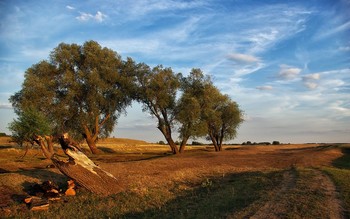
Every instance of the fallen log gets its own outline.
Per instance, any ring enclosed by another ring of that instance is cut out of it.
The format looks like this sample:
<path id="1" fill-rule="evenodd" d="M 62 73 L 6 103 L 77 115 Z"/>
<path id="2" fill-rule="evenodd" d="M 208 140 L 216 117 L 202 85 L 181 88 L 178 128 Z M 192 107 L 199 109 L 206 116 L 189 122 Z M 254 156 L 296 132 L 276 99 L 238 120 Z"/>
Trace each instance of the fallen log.
<path id="1" fill-rule="evenodd" d="M 92 192 L 101 195 L 105 196 L 118 193 L 123 190 L 121 185 L 119 181 L 111 174 L 105 171 L 98 166 L 83 153 L 80 149 L 70 142 L 73 142 L 69 139 L 68 134 L 64 134 L 59 139 L 61 146 L 65 154 L 70 158 L 65 161 L 59 159 L 57 155 L 52 156 L 51 159 L 55 166 L 65 175 L 72 179 L 83 187 Z"/>

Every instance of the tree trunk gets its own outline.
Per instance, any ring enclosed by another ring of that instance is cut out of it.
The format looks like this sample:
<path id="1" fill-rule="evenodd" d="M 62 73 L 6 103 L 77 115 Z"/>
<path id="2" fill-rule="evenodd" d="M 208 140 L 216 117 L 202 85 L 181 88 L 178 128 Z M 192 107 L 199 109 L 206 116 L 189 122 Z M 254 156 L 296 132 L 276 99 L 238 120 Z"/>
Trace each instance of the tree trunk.
<path id="1" fill-rule="evenodd" d="M 88 146 L 89 147 L 92 154 L 99 154 L 100 152 L 101 151 L 97 148 L 96 144 L 96 140 L 95 140 L 90 136 L 91 137 L 87 137 L 85 138 Z"/>
<path id="2" fill-rule="evenodd" d="M 47 143 L 48 150 L 50 154 L 54 154 L 53 139 L 54 139 L 52 135 L 48 136 L 45 136 L 45 139 Z"/>
<path id="3" fill-rule="evenodd" d="M 34 137 L 34 141 L 39 145 L 44 155 L 47 159 L 51 159 L 52 155 L 53 157 L 53 144 L 52 140 L 53 138 L 52 136 L 47 138 L 46 139 L 46 135 L 45 138 L 47 142 L 48 146 L 45 145 L 44 138 L 38 135 L 35 135 Z M 52 149 L 48 149 L 49 145 L 50 143 L 52 148 Z"/>
<path id="4" fill-rule="evenodd" d="M 177 146 L 171 137 L 166 137 L 166 139 L 168 143 L 172 150 L 172 153 L 175 154 L 179 154 L 179 151 Z"/>
<path id="5" fill-rule="evenodd" d="M 100 127 L 101 128 L 105 122 L 109 119 L 110 115 L 108 114 L 100 124 L 99 121 L 99 116 L 96 116 L 95 119 L 95 127 L 94 127 L 91 132 L 90 130 L 86 124 L 83 124 L 84 132 L 84 137 L 90 149 L 90 150 L 93 154 L 97 154 L 101 152 L 100 151 L 96 146 L 96 142 L 99 134 Z"/>
<path id="6" fill-rule="evenodd" d="M 122 191 L 123 189 L 119 180 L 118 180 L 111 174 L 105 171 L 98 166 L 86 156 L 83 152 L 79 151 L 76 147 L 70 144 L 71 141 L 62 136 L 60 140 L 61 146 L 65 153 L 69 157 L 69 161 L 65 161 L 59 160 L 56 156 L 52 156 L 51 160 L 54 164 L 62 173 L 75 181 L 85 188 L 94 193 L 105 196 L 118 193 Z"/>
<path id="7" fill-rule="evenodd" d="M 184 137 L 181 142 L 180 149 L 180 151 L 178 152 L 183 153 L 184 151 L 186 146 L 187 140 L 188 142 L 188 137 Z"/>
<path id="8" fill-rule="evenodd" d="M 219 147 L 218 146 L 217 140 L 216 139 L 212 133 L 209 133 L 209 136 L 212 141 L 214 147 L 216 152 L 220 151 Z"/>
<path id="9" fill-rule="evenodd" d="M 169 145 L 171 149 L 173 154 L 179 154 L 179 151 L 177 146 L 173 140 L 171 136 L 170 128 L 166 128 L 165 125 L 161 127 L 158 126 L 158 128 L 164 136 Z"/>

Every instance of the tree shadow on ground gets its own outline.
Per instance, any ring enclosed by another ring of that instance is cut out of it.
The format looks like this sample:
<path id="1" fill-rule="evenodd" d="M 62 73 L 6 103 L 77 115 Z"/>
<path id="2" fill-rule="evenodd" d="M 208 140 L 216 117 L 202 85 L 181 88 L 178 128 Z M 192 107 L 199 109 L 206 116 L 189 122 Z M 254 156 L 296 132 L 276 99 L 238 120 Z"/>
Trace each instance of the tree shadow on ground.
<path id="1" fill-rule="evenodd" d="M 126 218 L 226 218 L 226 217 L 242 210 L 264 196 L 267 192 L 279 184 L 282 176 L 282 171 L 269 173 L 255 172 L 232 174 L 220 177 L 209 179 L 205 179 L 196 189 L 184 192 L 184 191 L 179 192 L 180 195 L 164 204 L 160 206 L 140 212 L 123 215 Z"/>
<path id="2" fill-rule="evenodd" d="M 24 198 L 25 198 L 29 195 L 35 195 L 37 191 L 38 181 L 42 182 L 50 180 L 59 186 L 59 188 L 63 188 L 66 187 L 67 177 L 61 174 L 56 173 L 51 171 L 47 169 L 25 169 L 21 168 L 21 169 L 10 173 L 16 173 L 17 174 L 33 178 L 33 180 L 29 180 L 31 179 L 25 181 L 21 184 L 22 188 L 22 192 L 18 193 L 19 192 L 9 191 L 12 189 L 8 189 L 8 191 L 6 191 L 7 195 L 2 197 L 3 198 L 5 197 L 8 201 L 10 204 L 9 199 L 10 199 L 14 202 L 19 204 L 23 204 L 24 202 Z"/>
<path id="3" fill-rule="evenodd" d="M 93 158 L 94 161 L 98 161 L 106 163 L 120 163 L 141 161 L 158 159 L 170 156 L 173 154 L 163 153 L 164 154 L 155 153 L 130 153 L 128 154 L 113 154 L 113 156 L 108 155 L 106 156 L 100 156 Z"/>
<path id="4" fill-rule="evenodd" d="M 112 154 L 116 153 L 116 151 L 110 148 L 106 147 L 98 147 L 98 149 L 100 149 L 103 153 Z"/>
<path id="5" fill-rule="evenodd" d="M 1 146 L 0 144 L 0 150 L 14 148 L 11 146 Z"/>
<path id="6" fill-rule="evenodd" d="M 341 150 L 343 154 L 344 155 L 334 160 L 332 163 L 333 166 L 338 168 L 345 169 L 350 169 L 350 148 L 342 148 Z"/>

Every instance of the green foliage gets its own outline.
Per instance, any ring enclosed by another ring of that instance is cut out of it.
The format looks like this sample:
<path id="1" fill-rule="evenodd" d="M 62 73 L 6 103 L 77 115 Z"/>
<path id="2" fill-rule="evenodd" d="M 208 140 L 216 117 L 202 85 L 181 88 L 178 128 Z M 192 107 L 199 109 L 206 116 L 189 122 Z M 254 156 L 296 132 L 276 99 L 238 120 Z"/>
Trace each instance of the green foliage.
<path id="1" fill-rule="evenodd" d="M 88 41 L 81 45 L 60 43 L 51 53 L 49 59 L 40 62 L 27 69 L 21 90 L 10 97 L 10 101 L 18 115 L 26 108 L 35 108 L 49 119 L 55 132 L 70 132 L 73 138 L 80 139 L 84 136 L 88 141 L 89 145 L 97 139 L 97 134 L 101 137 L 107 137 L 112 131 L 120 115 L 131 102 L 135 100 L 143 104 L 143 110 L 148 112 L 158 120 L 158 128 L 174 151 L 176 151 L 176 146 L 172 138 L 173 128 L 178 128 L 183 145 L 191 137 L 201 137 L 209 134 L 212 140 L 221 145 L 223 140 L 228 140 L 235 137 L 239 124 L 243 121 L 242 112 L 237 104 L 226 95 L 222 94 L 213 84 L 210 77 L 204 75 L 200 69 L 193 69 L 187 77 L 174 73 L 171 68 L 165 68 L 161 65 L 151 68 L 143 63 L 135 63 L 130 57 L 124 62 L 116 52 L 107 48 L 102 48 L 96 41 Z M 182 96 L 178 95 L 180 90 Z"/>
<path id="2" fill-rule="evenodd" d="M 176 121 L 180 124 L 179 131 L 180 137 L 184 139 L 188 139 L 190 137 L 199 137 L 203 136 L 207 134 L 207 129 L 205 121 L 202 118 L 202 107 L 204 103 L 204 90 L 207 85 L 211 85 L 212 83 L 209 77 L 205 77 L 200 69 L 192 69 L 188 77 L 182 78 L 181 83 L 182 96 L 180 98 L 177 103 Z"/>
<path id="3" fill-rule="evenodd" d="M 33 142 L 33 136 L 34 134 L 39 135 L 47 135 L 51 134 L 52 131 L 50 123 L 46 117 L 40 112 L 32 108 L 30 108 L 23 111 L 18 112 L 18 119 L 14 119 L 9 125 L 9 129 L 12 133 L 12 140 L 21 146 L 22 146 L 24 142 Z"/>
<path id="4" fill-rule="evenodd" d="M 81 45 L 60 43 L 51 53 L 49 60 L 40 62 L 27 69 L 24 82 L 21 90 L 10 97 L 10 101 L 13 105 L 17 113 L 26 108 L 32 107 L 37 109 L 50 119 L 56 131 L 70 131 L 75 138 L 81 138 L 83 131 L 83 124 L 93 131 L 96 126 L 95 120 L 102 121 L 107 117 L 109 118 L 100 130 L 94 130 L 100 132 L 102 136 L 108 136 L 113 129 L 115 123 L 120 114 L 131 101 L 131 98 L 128 92 L 128 85 L 132 83 L 132 78 L 127 76 L 129 72 L 124 71 L 124 64 L 119 55 L 112 50 L 101 47 L 96 41 L 89 41 Z"/>
<path id="5" fill-rule="evenodd" d="M 178 153 L 178 150 L 172 138 L 172 129 L 174 125 L 175 116 L 176 108 L 176 96 L 180 83 L 179 79 L 181 75 L 175 75 L 171 68 L 163 68 L 163 66 L 155 66 L 152 70 L 145 64 L 141 63 L 136 66 L 136 94 L 135 96 L 137 101 L 143 104 L 143 110 L 149 112 L 153 116 L 157 118 L 158 122 L 158 129 L 161 131 L 171 148 L 173 153 Z"/>
<path id="6" fill-rule="evenodd" d="M 221 150 L 221 146 L 224 140 L 228 140 L 232 139 L 236 137 L 238 127 L 243 121 L 243 112 L 239 109 L 239 105 L 237 103 L 230 99 L 228 95 L 223 95 L 216 87 L 212 85 L 207 85 L 204 91 L 205 92 L 203 100 L 204 100 L 202 108 L 202 119 L 206 122 L 208 130 L 208 137 L 213 143 L 216 150 Z"/>
<path id="7" fill-rule="evenodd" d="M 165 142 L 161 140 L 161 141 L 158 142 L 158 144 L 163 145 L 165 145 Z"/>
<path id="8" fill-rule="evenodd" d="M 192 141 L 192 145 L 203 145 L 203 143 L 196 141 Z"/>

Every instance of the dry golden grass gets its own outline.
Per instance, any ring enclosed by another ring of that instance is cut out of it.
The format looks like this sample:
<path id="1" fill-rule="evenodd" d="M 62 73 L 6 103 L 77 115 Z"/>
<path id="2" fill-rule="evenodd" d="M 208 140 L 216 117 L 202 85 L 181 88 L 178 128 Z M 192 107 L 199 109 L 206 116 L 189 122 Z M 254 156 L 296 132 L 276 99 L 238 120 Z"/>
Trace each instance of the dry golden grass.
<path id="1" fill-rule="evenodd" d="M 301 174 L 304 169 L 317 169 L 332 166 L 332 162 L 343 156 L 342 149 L 335 145 L 311 144 L 302 145 L 298 144 L 261 146 L 225 146 L 224 151 L 217 153 L 211 146 L 188 146 L 184 154 L 176 156 L 171 154 L 168 145 L 149 144 L 143 141 L 126 139 L 107 139 L 99 141 L 97 145 L 105 153 L 98 155 L 89 155 L 100 167 L 111 173 L 120 180 L 125 192 L 133 197 L 120 196 L 126 203 L 117 203 L 122 209 L 115 209 L 115 201 L 111 200 L 105 202 L 97 198 L 101 204 L 101 208 L 91 209 L 91 212 L 105 211 L 102 206 L 109 205 L 117 211 L 114 215 L 123 215 L 130 211 L 141 212 L 152 206 L 162 207 L 167 202 L 177 198 L 178 193 L 190 191 L 206 182 L 212 182 L 208 179 L 216 178 L 225 179 L 225 177 L 233 174 L 262 173 L 267 173 L 275 171 L 280 175 L 287 170 L 300 169 Z M 21 202 L 31 184 L 51 180 L 65 185 L 67 178 L 56 169 L 49 169 L 45 167 L 52 162 L 45 159 L 40 150 L 36 148 L 30 149 L 26 157 L 20 158 L 24 151 L 0 138 L 0 208 L 7 209 L 12 205 L 17 206 L 9 209 L 21 209 L 21 211 L 27 211 Z M 85 202 L 89 196 L 79 196 L 79 189 L 77 199 Z M 127 205 L 130 200 L 135 200 L 132 209 Z M 56 150 L 62 155 L 61 149 L 57 146 Z M 146 206 L 138 206 L 137 200 Z M 113 215 L 107 212 L 107 216 Z M 291 192 L 286 194 L 293 195 Z M 306 176 L 303 180 L 307 180 Z"/>

